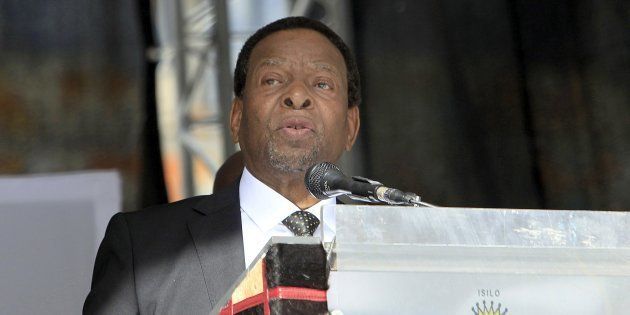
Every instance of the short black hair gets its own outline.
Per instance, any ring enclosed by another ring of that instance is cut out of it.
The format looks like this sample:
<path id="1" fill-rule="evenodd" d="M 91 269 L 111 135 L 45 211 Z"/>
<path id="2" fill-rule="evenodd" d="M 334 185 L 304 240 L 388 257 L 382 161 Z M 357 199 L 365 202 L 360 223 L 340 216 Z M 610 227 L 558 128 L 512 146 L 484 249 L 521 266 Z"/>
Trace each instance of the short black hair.
<path id="1" fill-rule="evenodd" d="M 319 21 L 304 17 L 287 17 L 271 23 L 261 28 L 248 38 L 239 53 L 234 74 L 234 92 L 237 97 L 242 97 L 245 86 L 250 56 L 254 48 L 261 40 L 278 31 L 294 29 L 308 29 L 316 31 L 324 36 L 339 50 L 343 57 L 347 68 L 348 100 L 348 106 L 350 107 L 361 104 L 361 94 L 360 77 L 354 56 L 348 47 L 340 37 L 326 25 Z"/>

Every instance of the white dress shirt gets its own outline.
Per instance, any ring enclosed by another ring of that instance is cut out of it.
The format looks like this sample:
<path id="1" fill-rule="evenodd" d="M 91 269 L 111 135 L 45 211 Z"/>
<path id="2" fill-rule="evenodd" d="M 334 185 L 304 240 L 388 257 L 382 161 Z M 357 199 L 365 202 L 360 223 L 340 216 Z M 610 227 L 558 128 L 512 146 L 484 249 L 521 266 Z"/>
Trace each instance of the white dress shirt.
<path id="1" fill-rule="evenodd" d="M 245 167 L 240 182 L 239 190 L 245 262 L 246 268 L 250 265 L 272 236 L 293 236 L 293 234 L 281 221 L 300 208 L 280 194 L 256 178 Z M 330 198 L 319 202 L 306 210 L 320 219 L 320 223 L 313 236 L 321 236 L 323 231 L 324 242 L 331 242 L 335 234 L 334 218 L 334 211 L 328 209 L 324 215 L 326 221 L 322 224 L 322 205 L 336 205 L 336 198 Z"/>

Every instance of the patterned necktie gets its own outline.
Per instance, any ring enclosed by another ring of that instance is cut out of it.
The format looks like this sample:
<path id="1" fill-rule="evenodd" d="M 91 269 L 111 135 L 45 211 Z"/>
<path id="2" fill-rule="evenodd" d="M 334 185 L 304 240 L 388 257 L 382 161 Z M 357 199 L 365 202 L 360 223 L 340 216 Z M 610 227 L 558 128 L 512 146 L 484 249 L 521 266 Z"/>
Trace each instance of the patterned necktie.
<path id="1" fill-rule="evenodd" d="M 286 217 L 282 222 L 294 235 L 299 236 L 312 236 L 314 232 L 317 228 L 320 223 L 316 216 L 306 211 L 299 210 Z"/>

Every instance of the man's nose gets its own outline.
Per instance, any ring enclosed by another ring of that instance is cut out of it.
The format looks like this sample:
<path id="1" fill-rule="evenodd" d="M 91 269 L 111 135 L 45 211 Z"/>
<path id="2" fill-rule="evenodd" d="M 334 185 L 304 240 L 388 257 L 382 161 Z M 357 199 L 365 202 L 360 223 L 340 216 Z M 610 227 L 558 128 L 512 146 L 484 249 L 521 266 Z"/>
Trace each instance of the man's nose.
<path id="1" fill-rule="evenodd" d="M 284 97 L 283 102 L 284 105 L 290 107 L 294 109 L 301 109 L 308 108 L 311 104 L 311 98 L 304 84 L 300 82 L 296 82 L 292 84 Z"/>

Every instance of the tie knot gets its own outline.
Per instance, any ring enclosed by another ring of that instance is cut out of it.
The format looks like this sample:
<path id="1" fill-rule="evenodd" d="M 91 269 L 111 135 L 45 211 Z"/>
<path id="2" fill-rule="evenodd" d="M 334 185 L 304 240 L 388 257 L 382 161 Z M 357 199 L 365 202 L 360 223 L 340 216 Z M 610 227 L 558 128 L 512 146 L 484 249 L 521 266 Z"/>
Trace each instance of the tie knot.
<path id="1" fill-rule="evenodd" d="M 320 223 L 316 216 L 306 211 L 299 210 L 286 217 L 282 222 L 294 235 L 299 236 L 312 236 L 314 232 L 317 228 Z"/>

